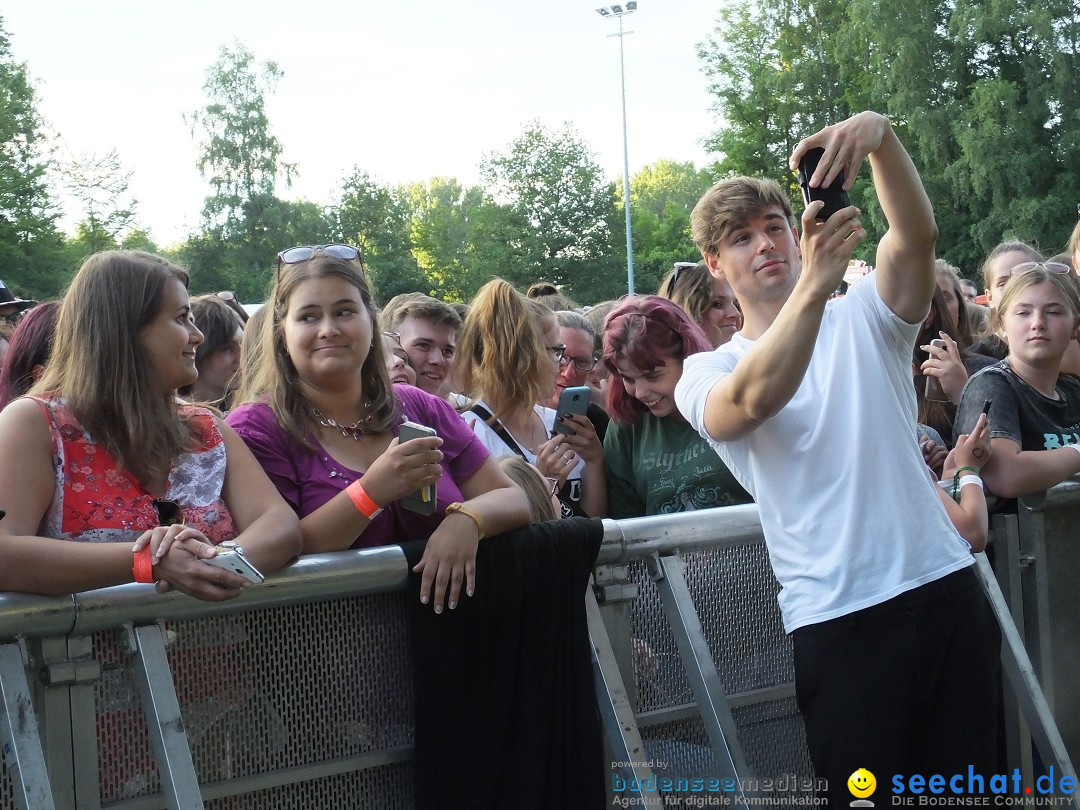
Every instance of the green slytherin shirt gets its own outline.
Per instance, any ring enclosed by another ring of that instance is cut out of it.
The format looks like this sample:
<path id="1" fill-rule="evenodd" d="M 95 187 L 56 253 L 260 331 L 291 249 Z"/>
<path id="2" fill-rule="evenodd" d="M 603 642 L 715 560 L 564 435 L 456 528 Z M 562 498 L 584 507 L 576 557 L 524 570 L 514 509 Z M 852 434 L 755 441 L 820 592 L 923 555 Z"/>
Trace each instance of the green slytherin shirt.
<path id="1" fill-rule="evenodd" d="M 753 502 L 751 498 L 708 444 L 678 415 L 660 418 L 645 412 L 636 424 L 610 423 L 604 443 L 608 482 L 609 512 L 613 519 L 672 513 Z"/>

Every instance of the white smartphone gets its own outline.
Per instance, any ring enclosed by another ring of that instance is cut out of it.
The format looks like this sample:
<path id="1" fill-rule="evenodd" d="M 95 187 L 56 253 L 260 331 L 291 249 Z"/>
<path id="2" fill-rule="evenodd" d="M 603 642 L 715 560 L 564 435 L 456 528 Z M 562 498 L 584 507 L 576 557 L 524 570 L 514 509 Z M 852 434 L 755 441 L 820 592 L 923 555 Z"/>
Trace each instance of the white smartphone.
<path id="1" fill-rule="evenodd" d="M 217 546 L 218 553 L 213 558 L 202 558 L 203 562 L 238 574 L 244 577 L 254 584 L 261 584 L 265 578 L 257 568 L 244 556 L 243 548 L 230 541 L 226 541 Z"/>
<path id="2" fill-rule="evenodd" d="M 433 483 L 405 496 L 401 500 L 402 507 L 411 511 L 425 515 L 432 515 L 436 508 L 437 486 Z M 436 431 L 432 428 L 415 423 L 407 421 L 401 424 L 399 430 L 399 442 L 401 443 L 418 438 L 433 437 L 437 435 Z"/>

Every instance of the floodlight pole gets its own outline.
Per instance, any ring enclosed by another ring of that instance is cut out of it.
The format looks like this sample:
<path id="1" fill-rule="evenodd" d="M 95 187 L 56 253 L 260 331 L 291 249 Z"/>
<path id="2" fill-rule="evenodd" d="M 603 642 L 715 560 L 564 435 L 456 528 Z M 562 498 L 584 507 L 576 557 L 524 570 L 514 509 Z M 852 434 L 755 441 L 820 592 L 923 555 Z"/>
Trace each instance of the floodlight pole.
<path id="1" fill-rule="evenodd" d="M 634 295 L 634 267 L 628 152 L 627 108 L 626 99 L 624 46 L 623 39 L 625 34 L 634 33 L 623 30 L 623 17 L 636 10 L 637 3 L 627 3 L 625 7 L 621 6 L 606 7 L 596 10 L 603 16 L 617 16 L 619 23 L 619 32 L 609 36 L 618 36 L 620 43 L 620 66 L 624 163 L 623 190 L 626 237 L 627 271 L 628 293 Z"/>

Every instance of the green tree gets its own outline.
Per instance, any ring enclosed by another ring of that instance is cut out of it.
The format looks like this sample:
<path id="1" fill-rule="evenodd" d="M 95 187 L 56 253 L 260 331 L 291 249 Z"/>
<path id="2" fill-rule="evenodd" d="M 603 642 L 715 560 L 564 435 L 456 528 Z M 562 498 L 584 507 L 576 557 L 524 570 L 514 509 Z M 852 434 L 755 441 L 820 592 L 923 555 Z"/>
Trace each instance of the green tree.
<path id="1" fill-rule="evenodd" d="M 644 167 L 631 178 L 632 223 L 635 245 L 635 287 L 640 292 L 654 292 L 662 279 L 676 261 L 694 261 L 699 255 L 690 235 L 690 214 L 695 204 L 712 183 L 711 175 L 705 170 L 698 169 L 690 162 L 661 160 Z M 621 191 L 616 194 L 616 207 L 622 212 Z"/>
<path id="2" fill-rule="evenodd" d="M 305 200 L 287 201 L 275 197 L 270 199 L 260 216 L 260 239 L 253 244 L 237 240 L 222 241 L 212 230 L 206 230 L 189 238 L 180 251 L 181 260 L 190 270 L 192 292 L 201 293 L 230 289 L 246 303 L 262 301 L 266 298 L 276 267 L 276 256 L 279 251 L 296 245 L 323 244 L 340 240 L 333 212 L 322 205 Z"/>
<path id="3" fill-rule="evenodd" d="M 150 233 L 146 229 L 139 227 L 132 227 L 123 238 L 120 244 L 120 248 L 126 250 L 140 250 L 152 253 L 163 254 L 163 249 L 157 245 Z"/>
<path id="4" fill-rule="evenodd" d="M 445 300 L 468 300 L 479 287 L 471 271 L 469 248 L 475 216 L 483 201 L 483 193 L 479 187 L 464 188 L 455 178 L 435 177 L 424 183 L 413 183 L 407 187 L 407 196 L 411 210 L 410 235 L 412 254 L 432 289 L 432 293 Z"/>
<path id="5" fill-rule="evenodd" d="M 940 232 L 938 252 L 973 277 L 983 256 L 1000 240 L 1019 237 L 1053 253 L 1061 248 L 1075 221 L 1075 205 L 1080 196 L 1080 177 L 1074 167 L 1080 148 L 1080 10 L 1072 0 L 854 0 L 841 4 L 790 0 L 777 4 L 743 0 L 721 12 L 715 33 L 699 50 L 723 126 L 709 143 L 719 153 L 718 174 L 746 173 L 785 178 L 789 148 L 819 127 L 869 107 L 888 114 L 919 170 L 935 208 Z M 870 227 L 869 252 L 885 224 L 865 170 L 850 194 Z"/>
<path id="6" fill-rule="evenodd" d="M 132 171 L 125 171 L 115 149 L 102 156 L 85 153 L 74 156 L 65 164 L 63 173 L 65 185 L 73 197 L 80 202 L 85 219 L 79 224 L 75 240 L 88 254 L 117 247 L 124 232 L 134 225 L 138 201 L 128 193 Z"/>
<path id="7" fill-rule="evenodd" d="M 15 61 L 11 52 L 10 41 L 0 19 L 0 263 L 4 280 L 20 294 L 39 298 L 57 295 L 70 276 L 71 269 L 66 262 L 63 238 L 55 226 L 59 213 L 49 192 L 48 173 L 52 164 L 50 144 L 38 108 L 35 91 L 28 77 L 26 65 Z"/>
<path id="8" fill-rule="evenodd" d="M 276 196 L 277 182 L 290 183 L 296 167 L 282 160 L 283 146 L 270 131 L 265 100 L 283 74 L 274 62 L 257 63 L 252 51 L 238 42 L 221 48 L 217 61 L 209 68 L 204 86 L 208 102 L 186 116 L 194 136 L 201 136 L 197 168 L 209 181 L 212 192 L 206 199 L 203 210 L 205 235 L 200 241 L 224 243 L 220 249 L 210 252 L 227 261 L 229 268 L 240 274 L 240 280 L 266 280 L 271 258 L 280 247 L 284 234 L 269 229 L 275 209 L 280 210 L 281 202 Z"/>
<path id="9" fill-rule="evenodd" d="M 378 300 L 384 303 L 399 293 L 412 292 L 432 293 L 431 286 L 412 253 L 411 246 L 411 213 L 406 190 L 401 188 L 393 189 L 379 183 L 363 170 L 355 168 L 342 185 L 341 198 L 333 208 L 341 240 L 360 246 Z"/>
<path id="10" fill-rule="evenodd" d="M 768 4 L 755 0 L 739 0 L 721 8 L 713 35 L 697 48 L 711 93 L 717 98 L 713 108 L 723 120 L 723 127 L 707 141 L 707 147 L 721 155 L 716 168 L 719 176 L 742 174 L 776 176 L 781 173 L 794 146 L 801 138 L 845 116 L 849 107 L 844 100 L 844 86 L 835 68 L 836 28 L 842 20 L 845 3 L 835 0 L 785 0 Z"/>
<path id="11" fill-rule="evenodd" d="M 608 186 L 591 151 L 569 125 L 554 133 L 535 121 L 504 152 L 487 155 L 480 166 L 482 180 L 497 207 L 488 206 L 481 215 L 480 231 L 508 238 L 501 263 L 488 264 L 497 252 L 492 250 L 477 271 L 481 275 L 498 273 L 520 285 L 544 278 L 562 286 L 571 294 L 594 273 L 611 273 L 611 235 L 605 215 L 611 210 Z"/>

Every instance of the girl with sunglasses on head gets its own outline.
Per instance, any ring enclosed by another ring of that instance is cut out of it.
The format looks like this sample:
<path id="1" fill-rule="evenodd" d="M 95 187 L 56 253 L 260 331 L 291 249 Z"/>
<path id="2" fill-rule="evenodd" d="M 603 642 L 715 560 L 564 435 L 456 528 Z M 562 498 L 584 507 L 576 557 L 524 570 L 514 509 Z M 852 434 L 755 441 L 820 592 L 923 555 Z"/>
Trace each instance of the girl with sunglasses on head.
<path id="1" fill-rule="evenodd" d="M 969 353 L 985 355 L 996 360 L 1003 360 L 1006 356 L 1009 349 L 993 327 L 992 311 L 996 308 L 1004 287 L 1011 277 L 1013 268 L 1019 265 L 1045 261 L 1043 255 L 1033 247 L 1023 242 L 1012 241 L 1001 243 L 991 250 L 984 263 L 983 270 L 987 303 L 991 313 L 989 321 L 989 332 L 982 336 L 980 340 L 969 347 Z M 1080 375 L 1080 344 L 1068 348 L 1062 362 L 1062 370 L 1072 374 Z"/>
<path id="2" fill-rule="evenodd" d="M 610 516 L 620 518 L 670 513 L 752 502 L 750 496 L 712 450 L 675 407 L 674 390 L 681 376 L 685 357 L 712 348 L 699 326 L 677 304 L 658 296 L 636 296 L 625 299 L 606 318 L 603 335 L 603 361 L 613 377 L 608 389 L 608 410 L 612 419 L 604 443 L 608 477 Z"/>
<path id="3" fill-rule="evenodd" d="M 742 325 L 742 316 L 733 289 L 724 277 L 715 277 L 710 273 L 706 264 L 702 262 L 676 262 L 673 269 L 664 277 L 657 294 L 680 305 L 704 331 L 713 348 L 726 344 Z"/>
<path id="4" fill-rule="evenodd" d="M 266 305 L 256 362 L 245 366 L 229 422 L 246 441 L 288 503 L 299 515 L 305 553 L 393 544 L 420 537 L 430 537 L 417 571 L 422 572 L 421 601 L 432 601 L 436 612 L 457 606 L 460 590 L 473 594 L 476 549 L 481 538 L 529 524 L 526 497 L 495 464 L 485 449 L 446 402 L 410 385 L 390 385 L 385 348 L 371 292 L 357 249 L 344 245 L 293 248 L 279 254 L 278 274 Z M 431 515 L 406 510 L 401 499 L 434 485 L 437 498 Z M 405 419 L 436 430 L 436 436 L 399 441 L 399 429 Z"/>
<path id="5" fill-rule="evenodd" d="M 145 252 L 111 251 L 92 255 L 83 263 L 65 294 L 57 322 L 51 358 L 29 396 L 14 401 L 0 413 L 0 486 L 7 514 L 0 527 L 0 590 L 64 594 L 135 581 L 158 582 L 159 591 L 175 588 L 203 600 L 223 600 L 238 596 L 249 583 L 243 576 L 205 563 L 221 541 L 236 540 L 252 563 L 264 573 L 278 569 L 299 552 L 299 524 L 242 441 L 209 410 L 180 402 L 175 392 L 196 380 L 195 354 L 203 338 L 191 319 L 186 273 L 163 258 Z"/>
<path id="6" fill-rule="evenodd" d="M 560 339 L 560 329 L 554 311 L 525 297 L 505 280 L 496 279 L 481 287 L 470 306 L 458 343 L 454 372 L 461 385 L 462 417 L 494 456 L 519 455 L 557 482 L 563 516 L 583 515 L 597 518 L 606 515 L 607 499 L 602 447 L 591 422 L 586 416 L 570 415 L 563 422 L 574 434 L 554 433 L 556 410 L 537 404 L 552 398 L 566 348 Z"/>
<path id="7" fill-rule="evenodd" d="M 987 402 L 992 452 L 979 473 L 992 493 L 1003 498 L 1016 498 L 1045 490 L 1080 472 L 1080 379 L 1061 370 L 1066 351 L 1075 343 L 1080 325 L 1080 301 L 1075 280 L 1067 266 L 1046 262 L 1027 262 L 1012 266 L 1009 281 L 1000 289 L 991 316 L 991 327 L 1008 348 L 1007 358 L 972 375 L 964 389 L 955 419 L 956 433 L 971 433 Z"/>

